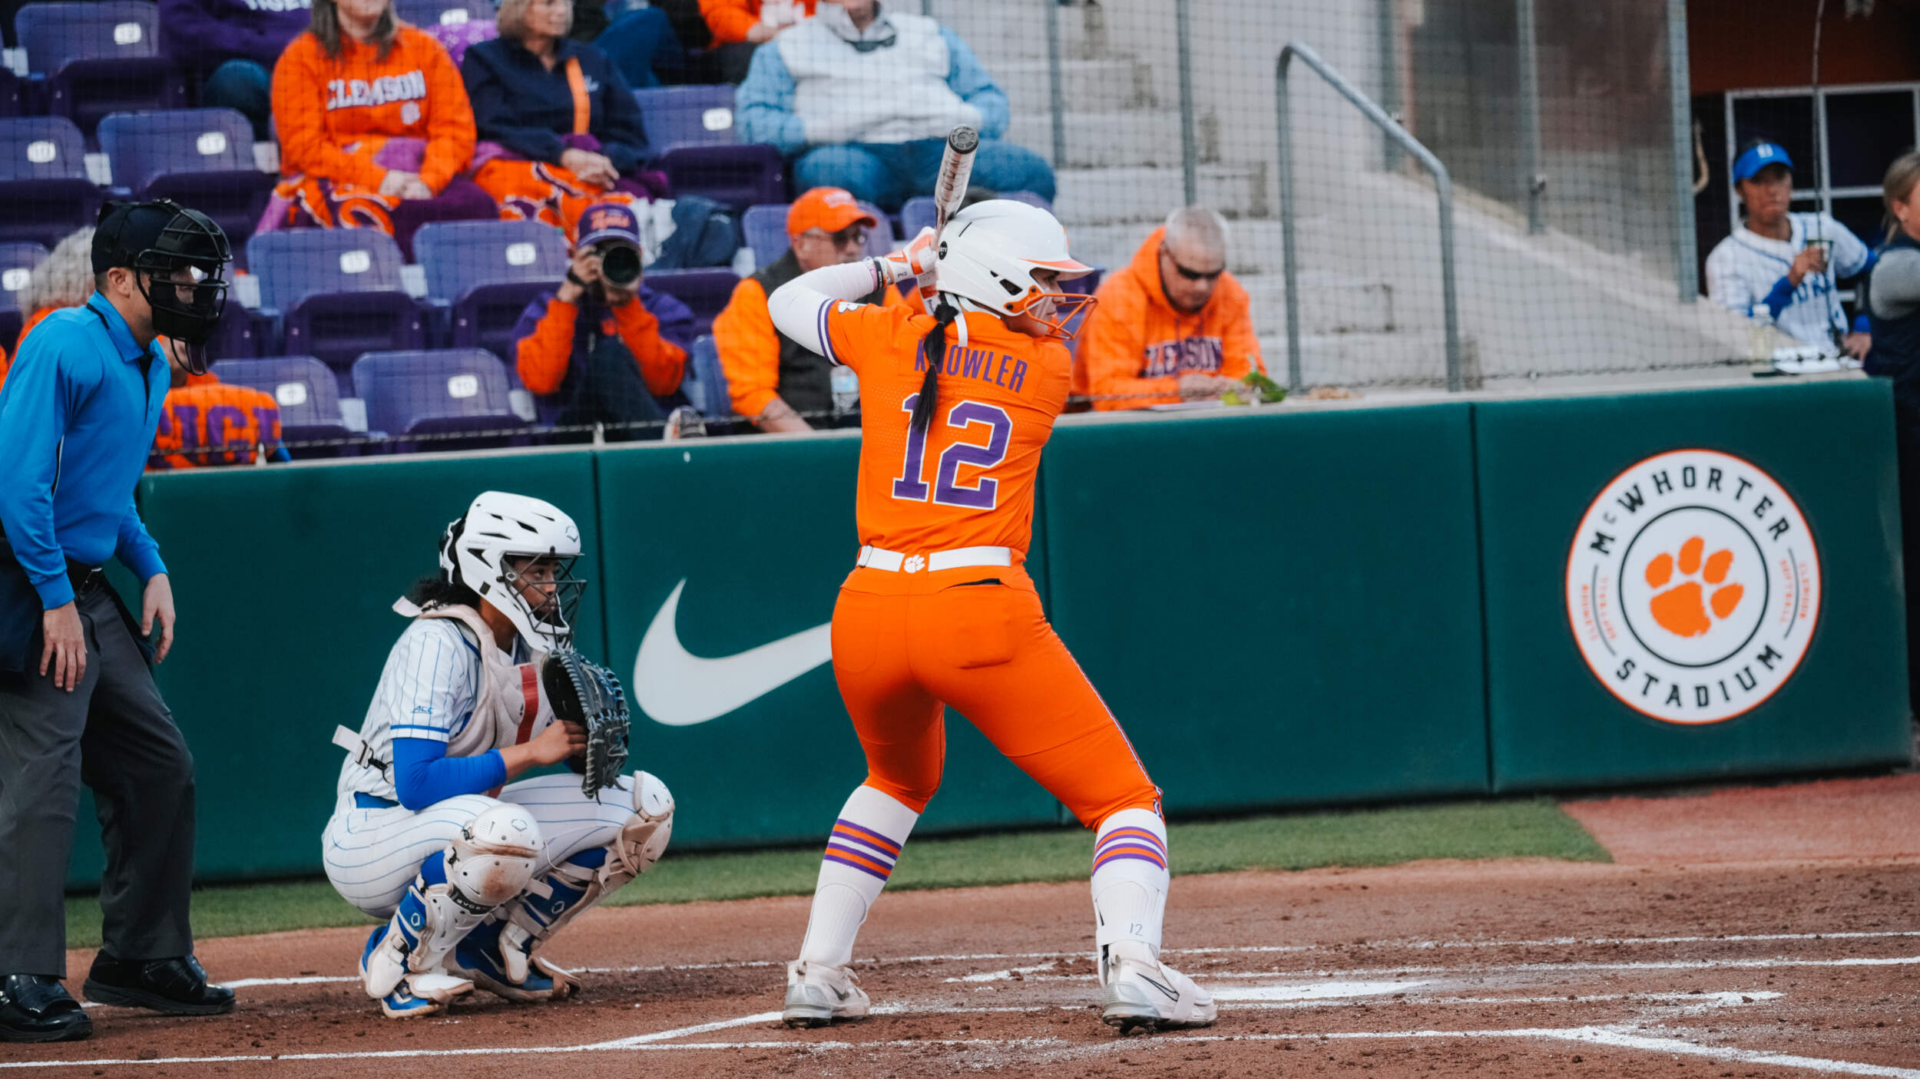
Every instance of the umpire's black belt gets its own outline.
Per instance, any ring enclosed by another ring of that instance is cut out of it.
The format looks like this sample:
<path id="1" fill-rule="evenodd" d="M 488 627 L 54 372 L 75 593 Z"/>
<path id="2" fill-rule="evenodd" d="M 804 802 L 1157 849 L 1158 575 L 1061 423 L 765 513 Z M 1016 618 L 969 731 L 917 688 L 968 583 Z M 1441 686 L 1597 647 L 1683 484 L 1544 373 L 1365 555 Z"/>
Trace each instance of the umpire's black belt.
<path id="1" fill-rule="evenodd" d="M 67 563 L 67 571 L 76 600 L 83 598 L 107 583 L 104 567 L 91 567 L 68 558 Z"/>

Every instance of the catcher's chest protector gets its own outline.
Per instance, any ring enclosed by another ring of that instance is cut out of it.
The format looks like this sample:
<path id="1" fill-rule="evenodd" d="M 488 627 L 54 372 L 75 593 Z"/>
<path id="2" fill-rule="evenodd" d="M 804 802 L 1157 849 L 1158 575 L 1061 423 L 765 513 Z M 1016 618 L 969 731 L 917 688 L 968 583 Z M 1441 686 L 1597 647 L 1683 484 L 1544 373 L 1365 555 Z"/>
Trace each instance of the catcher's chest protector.
<path id="1" fill-rule="evenodd" d="M 538 661 L 515 665 L 508 654 L 498 648 L 491 631 L 474 609 L 456 604 L 424 610 L 418 617 L 450 619 L 464 624 L 477 639 L 483 668 L 471 717 L 464 725 L 457 725 L 448 745 L 448 756 L 473 756 L 525 742 L 542 732 L 553 720 L 553 713 L 540 684 Z"/>

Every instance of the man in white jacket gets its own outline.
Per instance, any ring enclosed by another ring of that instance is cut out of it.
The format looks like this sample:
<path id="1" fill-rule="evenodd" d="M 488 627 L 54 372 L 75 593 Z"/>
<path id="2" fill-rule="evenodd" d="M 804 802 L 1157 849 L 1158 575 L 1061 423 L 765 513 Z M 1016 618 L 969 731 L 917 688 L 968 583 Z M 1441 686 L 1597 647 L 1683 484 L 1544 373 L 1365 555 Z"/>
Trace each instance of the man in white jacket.
<path id="1" fill-rule="evenodd" d="M 769 143 L 793 159 L 795 188 L 840 187 L 892 213 L 915 195 L 931 195 L 947 132 L 959 123 L 974 126 L 982 137 L 973 168 L 972 184 L 996 191 L 1032 191 L 1051 202 L 1056 191 L 1052 170 L 1040 156 L 1024 147 L 1000 141 L 1009 123 L 1008 101 L 960 37 L 928 17 L 896 10 L 875 0 L 822 0 L 815 17 L 785 30 L 756 53 L 735 101 L 743 141 Z"/>

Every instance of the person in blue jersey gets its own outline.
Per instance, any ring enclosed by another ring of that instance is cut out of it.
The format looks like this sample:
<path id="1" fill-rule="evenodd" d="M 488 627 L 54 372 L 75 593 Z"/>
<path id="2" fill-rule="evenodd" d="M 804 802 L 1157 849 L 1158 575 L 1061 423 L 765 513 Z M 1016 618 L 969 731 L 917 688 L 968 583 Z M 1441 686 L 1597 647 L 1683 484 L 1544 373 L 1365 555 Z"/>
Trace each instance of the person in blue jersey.
<path id="1" fill-rule="evenodd" d="M 441 537 L 439 572 L 422 580 L 393 609 L 412 620 L 391 651 L 359 731 L 339 727 L 333 741 L 350 752 L 340 771 L 336 809 L 323 834 L 324 871 L 343 899 L 384 922 L 370 935 L 359 962 L 364 988 L 390 1018 L 433 1015 L 478 986 L 519 1004 L 565 998 L 580 985 L 572 975 L 533 953 L 556 932 L 656 862 L 670 839 L 674 802 L 664 783 L 642 771 L 589 798 L 576 775 L 559 773 L 514 780 L 528 769 L 578 761 L 587 746 L 585 730 L 554 715 L 541 673 L 549 655 L 571 646 L 573 610 L 586 583 L 571 574 L 582 549 L 579 530 L 568 514 L 539 499 L 492 490 L 479 495 Z"/>
<path id="2" fill-rule="evenodd" d="M 170 575 L 133 501 L 169 388 L 171 369 L 155 345 L 162 334 L 180 343 L 197 371 L 224 303 L 230 247 L 220 228 L 205 216 L 163 200 L 103 207 L 90 248 L 95 290 L 83 305 L 53 312 L 25 339 L 0 391 L 0 439 L 9 463 L 0 476 L 0 884 L 8 908 L 0 923 L 0 1041 L 48 1041 L 86 1038 L 93 1023 L 60 984 L 66 973 L 65 884 L 82 782 L 94 791 L 106 854 L 101 889 L 103 944 L 82 989 L 91 1001 L 189 1015 L 231 1011 L 233 991 L 211 984 L 194 956 L 189 918 L 195 823 L 193 759 L 150 673 L 174 643 L 175 612 Z M 138 625 L 105 580 L 103 564 L 117 557 L 143 585 Z"/>

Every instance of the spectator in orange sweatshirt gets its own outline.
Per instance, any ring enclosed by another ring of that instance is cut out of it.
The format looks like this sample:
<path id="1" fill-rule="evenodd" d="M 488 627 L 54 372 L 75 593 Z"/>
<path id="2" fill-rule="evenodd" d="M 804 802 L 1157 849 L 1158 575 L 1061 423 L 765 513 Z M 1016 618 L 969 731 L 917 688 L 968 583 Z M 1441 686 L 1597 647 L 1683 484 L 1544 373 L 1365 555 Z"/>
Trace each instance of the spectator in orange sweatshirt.
<path id="1" fill-rule="evenodd" d="M 186 368 L 179 346 L 162 337 L 162 349 L 171 367 L 171 388 L 166 396 L 148 466 L 149 471 L 253 463 L 258 453 L 264 452 L 269 460 L 284 462 L 291 458 L 281 441 L 279 406 L 272 395 L 248 387 L 224 384 L 214 373 L 194 374 Z"/>
<path id="2" fill-rule="evenodd" d="M 1252 369 L 1265 373 L 1246 291 L 1227 270 L 1226 222 L 1216 212 L 1196 206 L 1177 209 L 1143 243 L 1128 266 L 1107 278 L 1096 293 L 1099 301 L 1079 332 L 1073 392 L 1094 397 L 1096 410 L 1116 410 L 1221 397 Z"/>
<path id="3" fill-rule="evenodd" d="M 529 304 L 516 327 L 516 369 L 523 384 L 561 425 L 607 424 L 616 433 L 626 429 L 641 437 L 659 437 L 656 429 L 645 425 L 664 422 L 670 410 L 687 403 L 679 388 L 698 323 L 689 308 L 676 297 L 645 287 L 639 275 L 624 285 L 613 282 L 602 266 L 611 248 L 631 248 L 637 255 L 641 244 L 637 215 L 628 202 L 601 202 L 579 215 L 574 258 L 563 284 Z"/>
<path id="4" fill-rule="evenodd" d="M 718 61 L 721 77 L 727 82 L 738 84 L 746 78 L 753 53 L 759 45 L 772 39 L 786 28 L 814 15 L 818 0 L 700 0 L 700 11 L 713 35 L 712 55 Z"/>
<path id="5" fill-rule="evenodd" d="M 493 199 L 461 174 L 468 168 L 476 143 L 475 121 L 463 80 L 444 47 L 429 34 L 399 22 L 390 0 L 313 0 L 312 27 L 289 44 L 273 72 L 273 111 L 281 142 L 283 179 L 261 227 L 374 227 L 393 235 L 410 262 L 413 231 L 430 221 L 496 218 L 499 210 Z"/>

